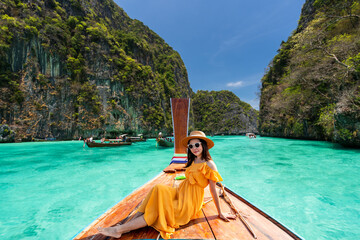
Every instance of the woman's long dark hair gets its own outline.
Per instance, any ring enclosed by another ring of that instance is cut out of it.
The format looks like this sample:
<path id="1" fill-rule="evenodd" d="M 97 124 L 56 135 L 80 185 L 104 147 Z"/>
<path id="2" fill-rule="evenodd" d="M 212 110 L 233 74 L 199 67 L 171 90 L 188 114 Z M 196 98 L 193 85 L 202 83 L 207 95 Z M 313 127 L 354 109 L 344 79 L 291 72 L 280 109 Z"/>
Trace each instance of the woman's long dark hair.
<path id="1" fill-rule="evenodd" d="M 204 161 L 208 161 L 212 159 L 211 158 L 206 141 L 201 139 L 199 139 L 201 143 L 203 149 L 201 158 L 206 160 Z M 188 161 L 186 166 L 184 167 L 186 168 L 190 166 L 192 164 L 196 157 L 191 151 L 188 147 L 187 151 L 187 155 Z"/>

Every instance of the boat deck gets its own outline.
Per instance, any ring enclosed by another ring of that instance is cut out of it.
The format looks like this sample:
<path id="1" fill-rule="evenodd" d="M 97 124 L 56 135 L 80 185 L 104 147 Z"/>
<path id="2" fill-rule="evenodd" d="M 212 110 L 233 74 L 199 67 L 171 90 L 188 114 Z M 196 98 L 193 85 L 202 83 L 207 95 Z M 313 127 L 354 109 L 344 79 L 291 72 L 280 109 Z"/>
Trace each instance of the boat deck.
<path id="1" fill-rule="evenodd" d="M 182 168 L 183 165 L 177 164 L 173 164 L 166 168 L 167 172 L 163 172 L 153 179 L 141 187 L 136 190 L 106 212 L 76 236 L 74 239 L 90 240 L 113 239 L 97 233 L 97 227 L 107 227 L 129 221 L 147 194 L 155 184 L 164 184 L 170 186 L 177 186 L 182 180 L 173 179 L 178 175 L 184 175 Z M 175 231 L 172 238 L 177 239 L 233 239 L 252 240 L 254 238 L 244 224 L 239 218 L 226 222 L 218 218 L 217 211 L 212 199 L 208 186 L 205 190 L 204 205 L 201 215 Z M 258 239 L 301 239 L 293 233 L 260 210 L 243 199 L 229 189 L 225 189 L 229 197 L 237 209 L 245 218 L 253 230 Z M 147 227 L 124 234 L 121 238 L 122 240 L 137 239 L 156 239 L 159 233 L 151 227 Z M 226 212 L 230 212 L 231 208 L 222 197 L 220 199 L 222 211 Z M 219 192 L 221 188 L 217 186 Z M 209 199 L 211 201 L 206 203 Z"/>

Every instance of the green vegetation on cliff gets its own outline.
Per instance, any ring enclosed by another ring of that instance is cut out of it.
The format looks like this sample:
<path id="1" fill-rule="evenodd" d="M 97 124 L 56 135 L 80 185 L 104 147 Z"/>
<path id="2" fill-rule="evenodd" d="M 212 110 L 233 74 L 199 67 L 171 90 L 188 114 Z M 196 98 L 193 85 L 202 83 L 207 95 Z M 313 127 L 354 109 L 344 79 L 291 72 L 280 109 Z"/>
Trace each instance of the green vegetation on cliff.
<path id="1" fill-rule="evenodd" d="M 200 90 L 193 96 L 192 104 L 194 115 L 195 129 L 199 129 L 209 134 L 243 134 L 247 132 L 257 132 L 257 120 L 258 112 L 255 110 L 248 104 L 240 100 L 234 93 L 225 90 L 221 91 L 204 91 Z"/>
<path id="2" fill-rule="evenodd" d="M 99 135 L 108 132 L 118 133 L 127 130 L 145 133 L 153 133 L 157 131 L 172 132 L 169 97 L 189 97 L 192 93 L 187 77 L 187 72 L 179 54 L 175 51 L 156 34 L 138 20 L 130 19 L 123 10 L 111 0 L 100 1 L 96 0 L 85 1 L 77 0 L 31 0 L 26 2 L 17 0 L 0 0 L 0 119 L 17 128 L 17 138 L 21 139 L 51 136 L 61 138 L 71 138 L 81 135 Z"/>
<path id="3" fill-rule="evenodd" d="M 305 138 L 334 141 L 348 146 L 360 146 L 360 5 L 359 1 L 351 0 L 308 0 L 304 5 L 298 28 L 281 47 L 271 63 L 262 81 L 260 108 L 260 122 L 259 129 L 263 135 L 284 137 Z"/>

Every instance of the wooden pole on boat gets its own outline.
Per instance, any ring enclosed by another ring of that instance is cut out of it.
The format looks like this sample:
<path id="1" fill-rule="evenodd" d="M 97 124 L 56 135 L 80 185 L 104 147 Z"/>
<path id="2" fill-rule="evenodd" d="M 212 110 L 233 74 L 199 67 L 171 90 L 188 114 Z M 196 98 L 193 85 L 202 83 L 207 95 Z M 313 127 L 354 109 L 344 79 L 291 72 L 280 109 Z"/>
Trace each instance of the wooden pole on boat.
<path id="1" fill-rule="evenodd" d="M 245 219 L 236 208 L 229 197 L 227 195 L 224 188 L 223 184 L 219 183 L 223 192 L 223 194 L 225 201 L 229 204 L 231 208 L 236 214 L 244 224 L 255 239 L 257 239 L 257 237 L 254 232 L 250 225 L 248 223 Z"/>
<path id="2" fill-rule="evenodd" d="M 190 106 L 190 99 L 188 98 L 171 98 L 171 103 L 173 126 L 175 143 L 174 144 L 174 153 L 177 154 L 186 154 L 187 152 L 187 148 L 181 144 L 181 140 L 186 137 L 187 137 L 188 129 L 189 116 Z"/>

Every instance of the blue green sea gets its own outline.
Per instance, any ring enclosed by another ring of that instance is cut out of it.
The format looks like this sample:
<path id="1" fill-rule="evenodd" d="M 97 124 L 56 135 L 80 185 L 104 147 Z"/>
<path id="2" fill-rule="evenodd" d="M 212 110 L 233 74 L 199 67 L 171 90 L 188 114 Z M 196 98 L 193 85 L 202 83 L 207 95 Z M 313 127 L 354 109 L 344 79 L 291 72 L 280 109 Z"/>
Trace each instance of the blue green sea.
<path id="1" fill-rule="evenodd" d="M 169 163 L 173 154 L 173 148 L 156 148 L 154 138 L 147 141 L 117 148 L 83 148 L 83 141 L 0 144 L 0 239 L 70 239 L 100 215 L 134 190 L 160 173 Z M 211 139 L 215 142 L 215 147 L 210 152 L 217 165 L 225 185 L 239 194 L 305 239 L 360 239 L 360 149 L 346 149 L 332 143 L 259 137 L 255 139 L 250 139 L 244 136 L 216 136 Z"/>

